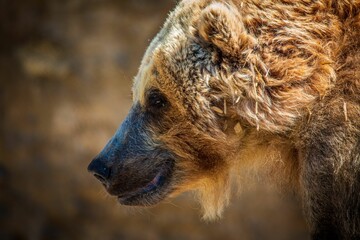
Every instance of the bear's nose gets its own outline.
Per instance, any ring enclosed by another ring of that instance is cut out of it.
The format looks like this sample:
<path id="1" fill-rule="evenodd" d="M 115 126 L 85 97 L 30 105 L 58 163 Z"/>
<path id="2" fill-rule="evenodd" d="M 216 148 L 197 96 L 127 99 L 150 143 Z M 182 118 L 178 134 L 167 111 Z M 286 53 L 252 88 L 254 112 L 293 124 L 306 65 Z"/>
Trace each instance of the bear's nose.
<path id="1" fill-rule="evenodd" d="M 96 158 L 89 164 L 88 169 L 88 171 L 94 175 L 100 182 L 106 185 L 107 185 L 109 178 L 110 178 L 111 170 L 106 164 L 103 158 Z"/>

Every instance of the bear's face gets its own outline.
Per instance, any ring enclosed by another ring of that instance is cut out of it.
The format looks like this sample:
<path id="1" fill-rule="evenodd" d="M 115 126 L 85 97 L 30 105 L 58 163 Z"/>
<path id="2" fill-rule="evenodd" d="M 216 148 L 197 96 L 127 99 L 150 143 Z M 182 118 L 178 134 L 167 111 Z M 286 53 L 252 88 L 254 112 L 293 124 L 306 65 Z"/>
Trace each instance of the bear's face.
<path id="1" fill-rule="evenodd" d="M 199 5 L 192 9 L 189 4 L 174 11 L 161 31 L 149 47 L 143 59 L 139 72 L 134 81 L 133 94 L 133 105 L 126 119 L 98 157 L 88 167 L 103 184 L 109 193 L 118 197 L 120 203 L 127 205 L 151 205 L 158 202 L 170 194 L 203 187 L 204 183 L 216 176 L 217 184 L 228 184 L 219 179 L 222 174 L 227 174 L 227 166 L 226 159 L 232 154 L 228 138 L 224 131 L 224 113 L 214 112 L 214 106 L 218 110 L 224 106 L 222 99 L 217 99 L 210 85 L 211 79 L 215 73 L 221 60 L 222 53 L 206 39 L 198 34 L 199 17 L 188 14 L 203 11 Z"/>

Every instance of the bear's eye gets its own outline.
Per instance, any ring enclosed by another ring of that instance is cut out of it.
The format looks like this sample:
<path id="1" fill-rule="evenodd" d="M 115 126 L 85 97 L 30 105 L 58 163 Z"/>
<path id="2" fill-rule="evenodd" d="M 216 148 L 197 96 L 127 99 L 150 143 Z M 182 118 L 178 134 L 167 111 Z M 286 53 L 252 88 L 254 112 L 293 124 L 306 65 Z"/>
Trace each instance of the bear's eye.
<path id="1" fill-rule="evenodd" d="M 161 109 L 165 108 L 168 104 L 168 102 L 166 98 L 159 90 L 155 89 L 153 90 L 151 90 L 148 96 L 147 103 L 148 107 L 155 110 L 160 109 Z"/>

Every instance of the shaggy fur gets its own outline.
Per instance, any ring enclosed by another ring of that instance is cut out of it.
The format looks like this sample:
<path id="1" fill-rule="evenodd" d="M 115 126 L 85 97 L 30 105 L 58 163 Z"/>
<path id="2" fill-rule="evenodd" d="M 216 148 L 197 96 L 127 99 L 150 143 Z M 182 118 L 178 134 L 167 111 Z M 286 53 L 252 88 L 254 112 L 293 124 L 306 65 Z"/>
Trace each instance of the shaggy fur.
<path id="1" fill-rule="evenodd" d="M 235 0 L 231 1 L 213 0 L 183 0 L 169 16 L 162 29 L 149 46 L 134 82 L 133 90 L 134 102 L 144 112 L 155 112 L 143 127 L 148 134 L 148 145 L 155 149 L 165 149 L 175 163 L 166 195 L 174 195 L 185 190 L 196 190 L 207 218 L 219 217 L 228 202 L 233 178 L 239 176 L 242 169 L 265 169 L 279 185 L 289 187 L 297 191 L 303 199 L 305 213 L 314 239 L 351 239 L 360 238 L 360 20 L 360 0 L 354 0 Z M 155 90 L 161 94 L 161 99 L 150 93 Z M 156 157 L 146 164 L 158 164 Z M 167 106 L 159 110 L 159 102 Z M 150 103 L 157 102 L 157 111 Z"/>

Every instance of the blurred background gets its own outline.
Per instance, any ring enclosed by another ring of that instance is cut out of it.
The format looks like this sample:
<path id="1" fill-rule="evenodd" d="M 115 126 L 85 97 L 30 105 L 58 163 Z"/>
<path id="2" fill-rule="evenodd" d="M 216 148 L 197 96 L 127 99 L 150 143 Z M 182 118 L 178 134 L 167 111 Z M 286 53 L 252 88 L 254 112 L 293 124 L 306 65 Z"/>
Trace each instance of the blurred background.
<path id="1" fill-rule="evenodd" d="M 299 204 L 292 195 L 280 194 L 267 185 L 264 179 L 255 182 L 239 198 L 234 199 L 221 220 L 209 223 L 201 220 L 201 213 L 199 207 L 190 194 L 185 194 L 151 208 L 137 209 L 120 206 L 86 170 L 87 165 L 106 143 L 126 115 L 131 103 L 130 91 L 132 79 L 137 70 L 144 52 L 149 42 L 159 30 L 168 13 L 176 4 L 174 0 L 61 0 L 0 0 L 0 187 L 0 239 L 90 239 L 292 239 L 309 239 Z"/>

